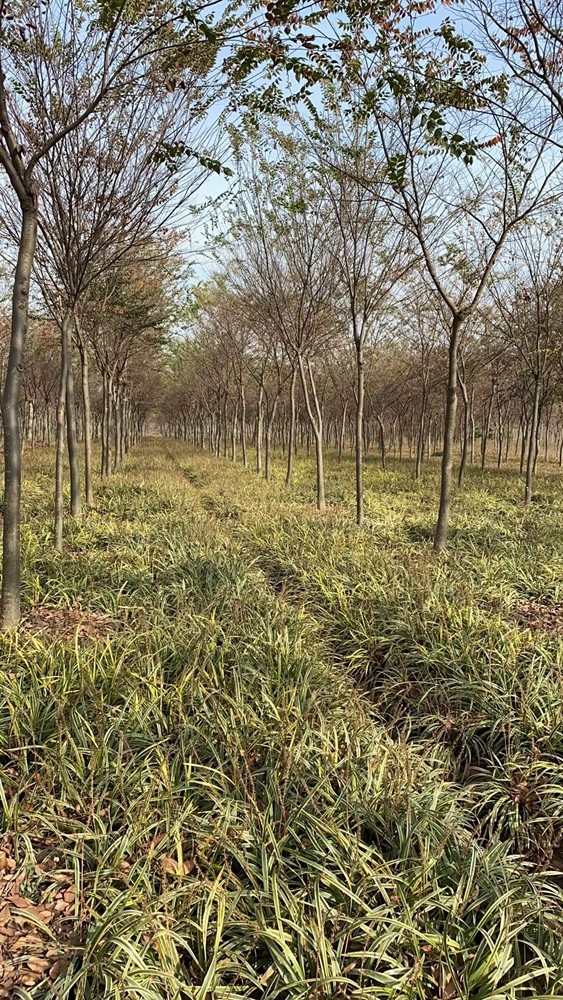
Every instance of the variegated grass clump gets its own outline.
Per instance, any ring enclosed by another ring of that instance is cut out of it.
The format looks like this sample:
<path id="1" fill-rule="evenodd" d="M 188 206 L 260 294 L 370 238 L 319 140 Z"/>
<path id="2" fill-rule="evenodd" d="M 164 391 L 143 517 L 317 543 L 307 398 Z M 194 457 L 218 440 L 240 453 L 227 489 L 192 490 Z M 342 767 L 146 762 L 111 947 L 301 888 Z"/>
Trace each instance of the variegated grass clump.
<path id="1" fill-rule="evenodd" d="M 30 898 L 42 891 L 37 865 L 74 884 L 75 911 L 57 931 L 68 961 L 61 972 L 34 987 L 31 996 L 54 998 L 352 998 L 489 999 L 563 996 L 563 926 L 558 869 L 563 795 L 563 735 L 559 638 L 522 627 L 512 612 L 519 597 L 558 600 L 560 558 L 555 535 L 563 512 L 549 477 L 543 486 L 551 518 L 519 507 L 512 478 L 472 475 L 457 510 L 450 555 L 439 563 L 431 559 L 428 540 L 434 473 L 416 486 L 405 469 L 384 476 L 368 466 L 367 524 L 360 532 L 350 522 L 353 501 L 350 466 L 329 468 L 330 512 L 322 518 L 311 509 L 307 463 L 298 463 L 295 492 L 286 497 L 280 471 L 270 484 L 173 443 L 154 441 L 135 451 L 122 474 L 100 490 L 95 509 L 74 525 L 63 557 L 50 553 L 48 459 L 37 457 L 27 498 L 26 601 L 40 607 L 79 607 L 112 623 L 111 630 L 69 638 L 29 631 L 2 640 L 0 735 L 2 824 Z"/>

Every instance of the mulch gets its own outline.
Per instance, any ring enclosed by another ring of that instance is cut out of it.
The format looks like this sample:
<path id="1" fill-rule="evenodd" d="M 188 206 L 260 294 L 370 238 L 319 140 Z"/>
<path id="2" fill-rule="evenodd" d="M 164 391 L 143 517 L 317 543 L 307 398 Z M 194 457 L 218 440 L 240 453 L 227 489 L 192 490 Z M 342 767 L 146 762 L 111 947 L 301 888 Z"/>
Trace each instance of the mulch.
<path id="1" fill-rule="evenodd" d="M 30 989 L 42 982 L 54 981 L 68 968 L 75 948 L 72 943 L 72 932 L 75 926 L 76 893 L 71 881 L 72 875 L 52 870 L 53 861 L 34 865 L 31 871 L 19 865 L 13 856 L 11 841 L 7 840 L 0 847 L 0 999 L 7 1000 L 13 999 L 15 988 Z"/>
<path id="2" fill-rule="evenodd" d="M 535 632 L 544 632 L 563 637 L 563 605 L 545 601 L 531 599 L 527 600 L 522 599 L 513 604 L 513 613 L 518 623 L 523 627 L 528 628 Z"/>
<path id="3" fill-rule="evenodd" d="M 69 607 L 60 606 L 36 605 L 27 612 L 22 619 L 21 627 L 24 631 L 34 635 L 44 636 L 65 641 L 74 641 L 76 636 L 80 642 L 102 639 L 114 635 L 116 630 L 116 623 L 109 615 L 82 607 L 79 600 Z"/>

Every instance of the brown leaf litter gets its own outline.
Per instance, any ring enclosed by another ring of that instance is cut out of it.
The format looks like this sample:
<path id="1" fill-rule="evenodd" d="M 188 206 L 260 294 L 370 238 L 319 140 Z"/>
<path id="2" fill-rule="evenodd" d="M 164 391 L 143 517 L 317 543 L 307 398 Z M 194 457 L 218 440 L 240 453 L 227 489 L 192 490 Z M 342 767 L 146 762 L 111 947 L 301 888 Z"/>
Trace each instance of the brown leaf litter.
<path id="1" fill-rule="evenodd" d="M 75 891 L 66 875 L 49 870 L 49 865 L 36 865 L 33 869 L 35 902 L 30 898 L 28 884 L 29 872 L 18 866 L 12 854 L 10 841 L 0 846 L 0 1000 L 11 1000 L 16 988 L 32 988 L 43 982 L 53 981 L 66 970 L 72 958 L 71 932 L 74 922 L 76 902 Z"/>
<path id="2" fill-rule="evenodd" d="M 563 637 L 563 604 L 552 603 L 545 601 L 529 599 L 523 599 L 515 602 L 513 606 L 513 613 L 519 625 L 535 632 L 544 632 Z"/>
<path id="3" fill-rule="evenodd" d="M 37 604 L 28 611 L 22 620 L 22 627 L 25 631 L 34 635 L 44 636 L 65 641 L 74 641 L 76 636 L 81 642 L 101 639 L 113 635 L 116 629 L 116 623 L 109 615 L 82 607 L 78 600 L 70 606 L 51 606 L 43 604 Z"/>

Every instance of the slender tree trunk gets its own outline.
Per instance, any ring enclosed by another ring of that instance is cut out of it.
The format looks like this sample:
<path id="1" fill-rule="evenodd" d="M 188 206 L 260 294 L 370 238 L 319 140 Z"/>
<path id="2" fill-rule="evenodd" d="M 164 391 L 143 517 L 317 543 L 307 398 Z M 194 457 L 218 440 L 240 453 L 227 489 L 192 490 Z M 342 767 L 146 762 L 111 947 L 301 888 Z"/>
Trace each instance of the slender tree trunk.
<path id="1" fill-rule="evenodd" d="M 256 471 L 259 476 L 262 471 L 262 448 L 263 426 L 263 387 L 260 386 L 257 405 L 256 432 Z"/>
<path id="2" fill-rule="evenodd" d="M 309 419 L 309 432 L 307 444 L 309 450 L 310 434 L 311 430 L 315 438 L 317 505 L 319 511 L 324 512 L 325 506 L 324 464 L 322 430 L 322 416 L 310 361 L 307 361 L 307 374 L 305 370 L 303 357 L 299 354 L 297 358 L 302 388 L 307 412 Z M 311 403 L 311 394 L 315 408 L 314 412 Z M 308 377 L 311 391 L 307 382 Z"/>
<path id="3" fill-rule="evenodd" d="M 127 399 L 124 404 L 124 436 L 123 445 L 124 453 L 128 454 L 130 450 L 132 442 L 131 433 L 132 416 L 131 415 L 132 409 L 130 401 Z M 186 426 L 186 440 L 188 433 L 188 426 Z"/>
<path id="4" fill-rule="evenodd" d="M 241 380 L 240 391 L 241 421 L 241 445 L 243 461 L 243 465 L 245 469 L 248 467 L 247 440 L 246 442 L 246 398 L 243 384 Z"/>
<path id="5" fill-rule="evenodd" d="M 424 453 L 425 433 L 427 406 L 427 398 L 426 387 L 423 391 L 421 410 L 420 413 L 417 443 L 415 469 L 415 479 L 418 480 L 420 479 Z"/>
<path id="6" fill-rule="evenodd" d="M 450 338 L 448 358 L 448 378 L 444 433 L 444 442 L 441 469 L 441 479 L 439 511 L 434 540 L 434 550 L 439 553 L 444 551 L 446 545 L 451 504 L 451 495 L 454 443 L 457 403 L 457 358 L 459 335 L 463 320 L 460 315 L 453 316 Z"/>
<path id="7" fill-rule="evenodd" d="M 471 436 L 471 442 L 470 462 L 473 467 L 475 460 L 475 445 L 476 433 L 474 409 L 474 389 L 472 387 L 470 403 L 470 414 Z"/>
<path id="8" fill-rule="evenodd" d="M 316 471 L 317 499 L 317 507 L 320 512 L 324 512 L 326 507 L 325 500 L 324 465 L 323 447 L 322 438 L 322 432 L 318 433 L 314 431 L 315 437 Z"/>
<path id="9" fill-rule="evenodd" d="M 357 339 L 356 344 L 356 416 L 355 439 L 355 475 L 356 497 L 356 523 L 360 526 L 363 521 L 363 449 L 362 445 L 363 435 L 365 388 L 365 376 L 364 365 L 363 344 Z"/>
<path id="10" fill-rule="evenodd" d="M 120 421 L 119 444 L 119 460 L 121 465 L 126 452 L 126 431 L 127 409 L 127 403 L 125 398 L 123 388 L 119 398 L 121 416 Z"/>
<path id="11" fill-rule="evenodd" d="M 226 460 L 228 452 L 228 422 L 227 411 L 228 407 L 227 398 L 225 400 L 222 413 L 223 435 L 223 456 Z"/>
<path id="12" fill-rule="evenodd" d="M 74 389 L 74 382 L 72 356 L 72 333 L 74 318 L 72 313 L 68 312 L 62 319 L 61 327 L 62 353 L 65 360 L 66 378 L 65 399 L 67 443 L 69 461 L 71 502 L 70 509 L 71 516 L 78 517 L 81 513 L 81 495 L 80 472 L 78 457 Z"/>
<path id="13" fill-rule="evenodd" d="M 273 403 L 272 410 L 267 415 L 265 441 L 265 478 L 268 482 L 271 478 L 271 463 L 272 441 L 272 431 L 278 404 L 278 397 L 276 397 Z"/>
<path id="14" fill-rule="evenodd" d="M 530 426 L 526 466 L 525 503 L 526 506 L 530 505 L 532 501 L 533 478 L 538 449 L 538 433 L 540 398 L 540 379 L 536 376 L 534 390 L 534 395 Z"/>
<path id="15" fill-rule="evenodd" d="M 236 463 L 237 457 L 237 441 L 238 419 L 239 404 L 237 400 L 233 416 L 231 439 L 231 459 L 233 463 Z"/>
<path id="16" fill-rule="evenodd" d="M 338 444 L 338 463 L 341 464 L 343 459 L 345 440 L 347 412 L 348 402 L 345 400 L 343 409 Z"/>
<path id="17" fill-rule="evenodd" d="M 115 461 L 115 456 L 114 452 L 115 446 L 115 417 L 116 419 L 114 400 L 114 377 L 110 374 L 108 384 L 108 422 L 107 445 L 107 475 L 109 476 L 112 471 L 112 456 Z"/>
<path id="18" fill-rule="evenodd" d="M 467 459 L 469 440 L 469 400 L 466 385 L 462 378 L 458 379 L 462 394 L 464 409 L 463 414 L 462 447 L 458 477 L 458 487 L 461 488 L 463 484 Z"/>
<path id="19" fill-rule="evenodd" d="M 122 416 L 123 418 L 122 405 L 121 390 L 118 386 L 113 394 L 114 418 L 114 463 L 113 472 L 116 473 L 120 470 L 122 462 Z"/>
<path id="20" fill-rule="evenodd" d="M 28 403 L 26 408 L 27 412 L 27 421 L 26 436 L 30 443 L 32 452 L 34 451 L 35 447 L 35 407 L 34 403 L 31 399 Z"/>
<path id="21" fill-rule="evenodd" d="M 110 462 L 109 458 L 110 444 L 110 399 L 111 395 L 110 388 L 110 380 L 108 372 L 104 370 L 102 377 L 102 387 L 103 397 L 101 427 L 101 471 L 102 477 L 108 476 Z"/>
<path id="22" fill-rule="evenodd" d="M 56 415 L 56 443 L 55 466 L 55 492 L 54 515 L 54 546 L 57 551 L 63 552 L 63 544 L 64 499 L 63 490 L 64 486 L 63 479 L 64 445 L 65 415 L 68 379 L 68 353 L 63 349 L 61 353 L 61 367 L 59 391 Z"/>
<path id="23" fill-rule="evenodd" d="M 520 454 L 519 473 L 522 474 L 524 470 L 524 466 L 527 452 L 529 425 L 529 420 L 522 418 L 521 423 L 521 441 Z"/>
<path id="24" fill-rule="evenodd" d="M 498 421 L 498 444 L 497 465 L 497 469 L 500 469 L 502 464 L 504 437 L 504 423 L 502 411 L 502 408 L 499 401 L 497 405 Z"/>
<path id="25" fill-rule="evenodd" d="M 287 455 L 287 463 L 285 483 L 285 487 L 288 491 L 292 485 L 295 452 L 296 410 L 296 400 L 295 395 L 297 371 L 293 366 L 290 387 L 290 404 L 289 433 Z"/>
<path id="26" fill-rule="evenodd" d="M 379 428 L 381 463 L 382 471 L 387 472 L 386 457 L 385 430 L 384 423 L 380 415 L 377 415 L 376 418 Z"/>
<path id="27" fill-rule="evenodd" d="M 541 401 L 540 403 L 538 413 L 536 429 L 535 441 L 533 459 L 533 477 L 535 477 L 537 469 L 537 465 L 539 457 L 540 447 L 540 437 L 542 413 L 541 410 Z"/>
<path id="28" fill-rule="evenodd" d="M 218 409 L 215 415 L 214 422 L 213 454 L 215 458 L 220 458 L 221 434 L 222 430 L 220 409 Z"/>
<path id="29" fill-rule="evenodd" d="M 2 415 L 4 454 L 4 489 L 1 618 L 3 629 L 10 628 L 18 624 L 21 612 L 21 548 L 20 529 L 21 507 L 21 450 L 19 420 L 20 394 L 28 320 L 30 282 L 37 237 L 38 212 L 34 199 L 30 198 L 30 204 L 23 207 L 19 248 L 12 295 L 12 311 L 9 356 L 2 396 Z"/>
<path id="30" fill-rule="evenodd" d="M 489 399 L 482 439 L 481 448 L 481 469 L 485 470 L 486 454 L 489 435 L 492 410 L 494 400 L 496 391 L 496 381 L 493 379 L 491 395 Z"/>
<path id="31" fill-rule="evenodd" d="M 107 377 L 104 371 L 102 378 L 102 411 L 100 427 L 101 441 L 101 474 L 103 478 L 106 474 L 105 462 L 106 446 L 107 424 Z"/>
<path id="32" fill-rule="evenodd" d="M 308 375 L 315 408 L 316 418 L 313 428 L 315 439 L 316 466 L 317 476 L 317 504 L 319 511 L 325 512 L 325 489 L 324 466 L 323 441 L 323 428 L 322 413 L 310 361 L 308 360 L 307 365 Z"/>
<path id="33" fill-rule="evenodd" d="M 552 409 L 549 408 L 546 415 L 545 435 L 544 444 L 544 459 L 547 464 L 549 457 L 549 433 L 551 418 Z"/>

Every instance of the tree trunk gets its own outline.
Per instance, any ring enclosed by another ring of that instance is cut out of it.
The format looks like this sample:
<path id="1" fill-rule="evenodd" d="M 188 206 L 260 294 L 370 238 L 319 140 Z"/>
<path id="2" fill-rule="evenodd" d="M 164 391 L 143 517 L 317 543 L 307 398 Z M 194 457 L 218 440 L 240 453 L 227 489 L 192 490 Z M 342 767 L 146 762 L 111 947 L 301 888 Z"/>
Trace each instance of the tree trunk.
<path id="1" fill-rule="evenodd" d="M 415 475 L 415 479 L 419 480 L 421 475 L 421 471 L 424 453 L 424 444 L 426 419 L 427 401 L 426 391 L 423 389 L 423 395 L 420 415 L 416 454 Z"/>
<path id="2" fill-rule="evenodd" d="M 62 319 L 61 327 L 62 353 L 65 360 L 66 377 L 65 398 L 67 444 L 69 461 L 71 501 L 70 512 L 72 517 L 78 517 L 81 513 L 81 496 L 80 471 L 78 458 L 76 424 L 76 417 L 74 393 L 74 383 L 72 357 L 72 340 L 73 314 L 69 311 Z"/>
<path id="3" fill-rule="evenodd" d="M 215 458 L 220 458 L 221 429 L 221 416 L 219 408 L 215 414 L 213 426 L 214 427 L 213 440 L 213 454 Z"/>
<path id="4" fill-rule="evenodd" d="M 239 403 L 237 401 L 233 415 L 231 439 L 231 459 L 233 463 L 236 463 L 237 457 L 237 440 L 238 418 Z"/>
<path id="5" fill-rule="evenodd" d="M 110 424 L 110 382 L 108 373 L 104 370 L 102 378 L 102 390 L 103 394 L 102 407 L 101 432 L 101 475 L 104 477 L 109 475 Z"/>
<path id="6" fill-rule="evenodd" d="M 547 464 L 549 457 L 549 432 L 551 420 L 552 408 L 550 407 L 547 412 L 546 417 L 545 433 L 544 450 L 544 459 Z"/>
<path id="7" fill-rule="evenodd" d="M 227 398 L 225 400 L 222 413 L 223 435 L 223 458 L 227 459 L 228 451 L 228 414 L 227 416 L 228 405 Z"/>
<path id="8" fill-rule="evenodd" d="M 363 439 L 365 380 L 363 346 L 360 342 L 356 342 L 356 375 L 357 379 L 356 390 L 356 416 L 355 439 L 355 475 L 356 497 L 356 523 L 360 526 L 363 521 L 363 450 L 362 443 Z"/>
<path id="9" fill-rule="evenodd" d="M 262 448 L 263 426 L 263 387 L 260 385 L 257 407 L 256 430 L 256 471 L 259 476 L 262 470 Z"/>
<path id="10" fill-rule="evenodd" d="M 458 487 L 461 488 L 463 484 L 468 452 L 469 438 L 469 400 L 466 385 L 463 379 L 459 378 L 459 383 L 462 393 L 464 408 L 463 419 L 462 442 L 462 447 L 460 463 L 458 474 Z"/>
<path id="11" fill-rule="evenodd" d="M 474 410 L 474 389 L 473 387 L 471 392 L 470 411 L 471 439 L 470 463 L 473 467 L 475 458 L 475 440 L 476 434 Z"/>
<path id="12" fill-rule="evenodd" d="M 489 400 L 483 432 L 481 447 L 481 469 L 484 470 L 485 466 L 488 440 L 490 429 L 490 425 L 492 410 L 496 389 L 496 383 L 493 378 L 491 395 Z"/>
<path id="13" fill-rule="evenodd" d="M 19 406 L 24 352 L 27 334 L 30 282 L 37 236 L 37 207 L 30 198 L 30 204 L 22 209 L 21 233 L 12 296 L 12 311 L 9 355 L 1 402 L 4 443 L 4 487 L 1 622 L 4 629 L 17 625 L 20 619 L 21 607 L 21 552 L 20 529 L 21 507 L 21 455 L 19 417 Z"/>
<path id="14" fill-rule="evenodd" d="M 324 464 L 322 436 L 322 431 L 318 432 L 314 431 L 315 437 L 316 471 L 317 501 L 317 507 L 320 512 L 324 512 L 326 507 L 325 500 Z"/>
<path id="15" fill-rule="evenodd" d="M 278 397 L 276 397 L 273 404 L 271 412 L 267 412 L 266 430 L 265 439 L 265 478 L 268 482 L 271 478 L 271 462 L 272 440 L 272 431 L 278 404 Z"/>
<path id="16" fill-rule="evenodd" d="M 528 444 L 526 466 L 525 501 L 526 506 L 530 505 L 532 501 L 533 478 L 537 458 L 539 439 L 538 441 L 540 397 L 540 379 L 536 376 L 534 390 L 534 395 L 530 426 Z"/>
<path id="17" fill-rule="evenodd" d="M 121 388 L 118 386 L 115 390 L 113 398 L 114 408 L 114 416 L 115 420 L 114 425 L 114 473 L 120 471 L 123 456 L 122 451 L 122 439 L 123 416 Z"/>
<path id="18" fill-rule="evenodd" d="M 451 498 L 454 440 L 457 404 L 457 357 L 459 334 L 463 323 L 461 316 L 455 315 L 452 321 L 448 357 L 448 378 L 444 434 L 444 442 L 441 469 L 441 479 L 439 511 L 434 540 L 434 550 L 439 553 L 444 551 L 447 539 Z"/>
<path id="19" fill-rule="evenodd" d="M 322 416 L 310 361 L 307 361 L 307 372 L 306 374 L 302 355 L 297 356 L 301 381 L 310 427 L 315 439 L 317 501 L 318 510 L 324 513 L 325 507 L 324 465 L 322 433 Z M 314 413 L 311 403 L 311 394 L 315 408 Z M 307 376 L 310 384 L 311 392 L 307 383 Z M 308 450 L 310 439 L 308 435 Z"/>
<path id="20" fill-rule="evenodd" d="M 376 418 L 379 428 L 381 463 L 382 471 L 387 472 L 386 459 L 385 430 L 384 423 L 380 415 L 377 415 Z"/>
<path id="21" fill-rule="evenodd" d="M 341 464 L 343 459 L 345 440 L 346 426 L 347 410 L 348 402 L 345 400 L 343 409 L 338 444 L 338 463 Z"/>
<path id="22" fill-rule="evenodd" d="M 127 404 L 123 389 L 120 395 L 120 403 L 121 415 L 119 439 L 119 448 L 120 464 L 121 464 L 126 453 L 126 431 L 127 409 Z"/>
<path id="23" fill-rule="evenodd" d="M 504 424 L 502 408 L 499 400 L 497 405 L 498 423 L 498 442 L 497 465 L 497 469 L 501 469 L 502 464 L 504 437 Z"/>
<path id="24" fill-rule="evenodd" d="M 241 380 L 240 393 L 241 419 L 241 444 L 243 463 L 245 470 L 248 466 L 247 444 L 246 439 L 246 400 L 244 386 Z"/>
<path id="25" fill-rule="evenodd" d="M 295 398 L 296 380 L 297 372 L 293 366 L 290 387 L 290 409 L 289 432 L 287 459 L 287 465 L 285 483 L 285 488 L 289 490 L 292 484 L 295 449 L 295 433 L 296 411 Z"/>
<path id="26" fill-rule="evenodd" d="M 521 421 L 521 445 L 520 452 L 519 473 L 522 474 L 524 470 L 524 465 L 527 452 L 529 424 L 529 420 L 522 418 Z"/>
<path id="27" fill-rule="evenodd" d="M 55 491 L 54 514 L 54 548 L 59 552 L 63 552 L 63 530 L 64 510 L 63 481 L 64 446 L 65 414 L 68 379 L 68 353 L 64 348 L 61 352 L 61 370 L 56 415 L 56 444 L 55 467 Z"/>
<path id="28" fill-rule="evenodd" d="M 32 453 L 35 449 L 35 424 L 36 420 L 35 411 L 35 406 L 34 402 L 30 400 L 27 409 L 27 437 L 30 442 Z"/>
<path id="29" fill-rule="evenodd" d="M 92 478 L 92 405 L 90 401 L 90 360 L 88 356 L 88 347 L 77 329 L 80 358 L 80 366 L 82 378 L 82 404 L 84 408 L 84 485 L 86 492 L 86 502 L 90 508 L 94 502 L 94 484 Z"/>

